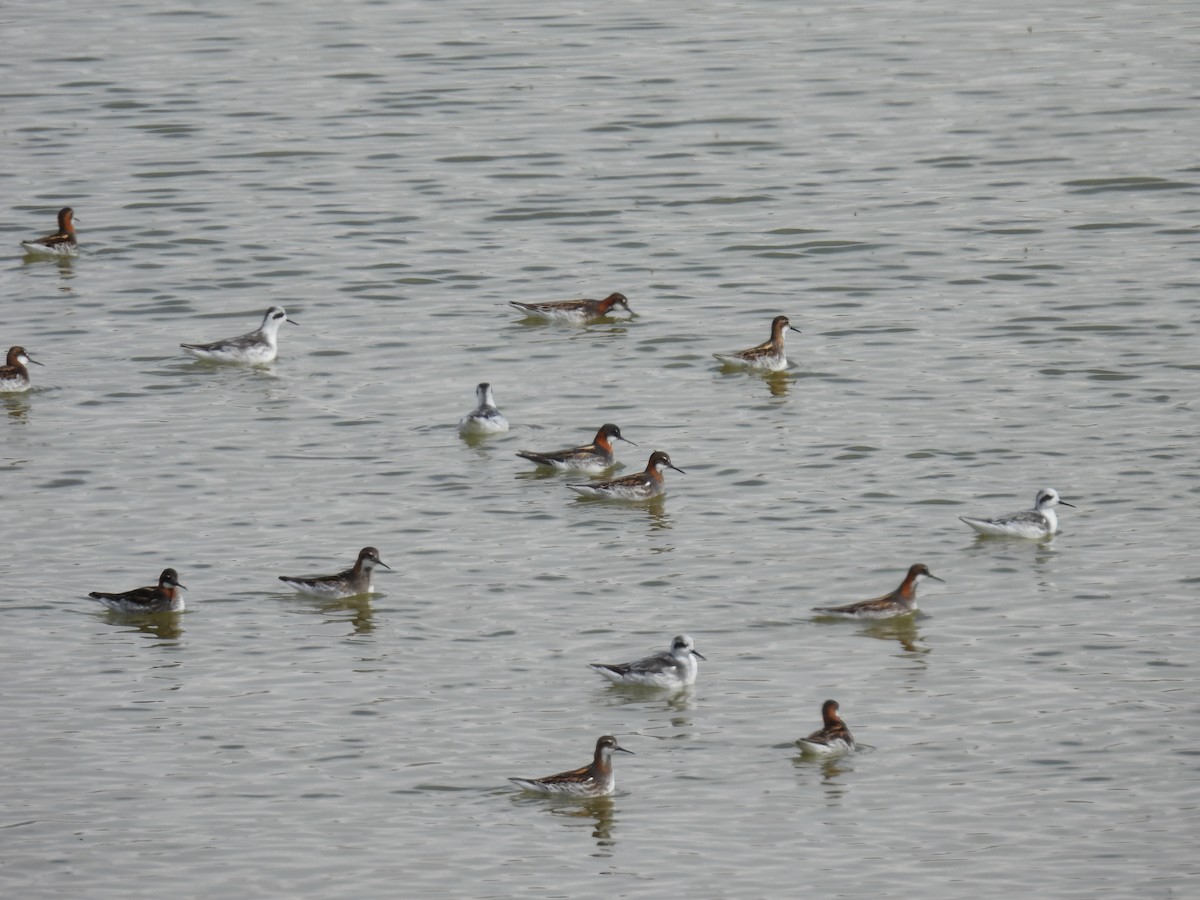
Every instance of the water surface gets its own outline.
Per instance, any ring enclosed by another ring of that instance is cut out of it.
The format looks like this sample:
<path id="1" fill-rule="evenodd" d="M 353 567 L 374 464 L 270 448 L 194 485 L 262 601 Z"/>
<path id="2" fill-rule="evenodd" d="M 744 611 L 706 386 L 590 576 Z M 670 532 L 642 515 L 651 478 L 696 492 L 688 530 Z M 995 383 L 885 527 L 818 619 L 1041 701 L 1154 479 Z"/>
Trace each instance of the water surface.
<path id="1" fill-rule="evenodd" d="M 33 392 L 0 398 L 0 493 L 8 518 L 0 662 L 5 818 L 2 887 L 16 897 L 541 896 L 766 896 L 805 886 L 831 896 L 1141 896 L 1177 896 L 1194 875 L 1198 738 L 1195 695 L 1197 298 L 1196 27 L 1184 4 L 972 7 L 907 2 L 794 10 L 777 5 L 340 4 L 72 5 L 9 8 L 3 61 L 4 337 L 42 360 Z M 617 445 L 626 473 L 663 448 L 680 468 L 661 503 L 587 503 L 513 454 L 585 442 L 608 420 L 639 446 Z M 686 631 L 708 659 L 693 691 L 676 696 L 613 689 L 585 666 L 655 652 Z M 617 796 L 590 804 L 543 801 L 513 793 L 505 779 L 581 766 L 601 733 L 621 738 Z M 176 346 L 250 331 L 272 303 L 289 310 L 278 361 L 266 369 L 205 366 Z M 1076 504 L 1048 543 L 978 540 L 956 517 L 1022 509 L 1044 485 Z M 917 560 L 947 581 L 921 590 L 921 616 L 873 624 L 814 621 L 809 609 L 890 591 Z M 291 595 L 274 576 L 339 569 L 371 543 L 389 564 L 373 598 L 327 603 Z M 170 564 L 190 587 L 186 614 L 139 623 L 105 614 L 85 594 L 146 584 Z M 621 290 L 639 315 L 586 327 L 528 324 L 506 302 L 600 296 Z M 760 342 L 780 312 L 797 325 L 782 378 L 723 372 L 710 355 Z M 864 750 L 827 764 L 800 759 L 793 740 L 817 727 L 823 699 L 835 696 Z M 62 263 L 23 261 L 16 242 L 50 229 L 62 204 L 78 210 L 83 253 Z M 514 428 L 505 436 L 465 443 L 454 427 L 485 379 Z"/>

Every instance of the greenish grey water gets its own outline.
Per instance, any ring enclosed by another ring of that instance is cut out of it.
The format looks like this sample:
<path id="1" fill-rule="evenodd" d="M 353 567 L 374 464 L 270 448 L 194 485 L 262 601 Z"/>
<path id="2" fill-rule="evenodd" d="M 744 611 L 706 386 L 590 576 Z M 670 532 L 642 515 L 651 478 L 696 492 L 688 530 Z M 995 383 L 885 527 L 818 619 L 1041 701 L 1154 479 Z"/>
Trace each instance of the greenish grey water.
<path id="1" fill-rule="evenodd" d="M 978 8 L 908 3 L 795 11 L 782 5 L 561 8 L 512 1 L 475 8 L 420 4 L 219 4 L 164 9 L 136 1 L 70 7 L 52 2 L 5 9 L 3 75 L 4 335 L 45 363 L 30 394 L 0 398 L 0 494 L 9 524 L 2 573 L 3 891 L 6 896 L 757 896 L 807 887 L 830 896 L 1180 896 L 1192 881 L 1197 823 L 1196 594 L 1197 199 L 1194 23 L 1185 4 Z M 640 446 L 617 448 L 629 472 L 661 448 L 688 474 L 668 473 L 669 496 L 649 506 L 586 503 L 512 454 L 585 441 L 607 420 Z M 686 630 L 709 659 L 691 693 L 671 698 L 611 689 L 585 665 L 655 651 Z M 638 754 L 618 761 L 618 795 L 593 805 L 536 800 L 511 792 L 505 778 L 579 766 L 606 731 Z M 289 309 L 278 361 L 265 372 L 193 364 L 176 346 L 251 330 L 273 302 Z M 1020 509 L 1046 484 L 1077 505 L 1049 543 L 976 540 L 956 516 Z M 810 607 L 884 593 L 918 560 L 947 581 L 923 588 L 920 618 L 867 625 L 813 621 Z M 276 575 L 341 568 L 369 543 L 392 565 L 370 600 L 325 604 L 277 590 Z M 85 594 L 146 584 L 168 564 L 189 584 L 187 613 L 165 621 L 127 622 L 98 611 Z M 603 295 L 625 292 L 638 317 L 586 328 L 524 324 L 505 301 Z M 721 372 L 709 354 L 757 343 L 780 311 L 804 331 L 788 340 L 795 367 L 782 379 Z M 798 759 L 793 739 L 814 729 L 825 697 L 836 696 L 864 751 L 827 765 Z M 83 254 L 63 264 L 21 260 L 16 241 L 48 230 L 63 203 L 79 213 Z M 478 381 L 490 380 L 513 431 L 469 444 L 454 429 Z"/>

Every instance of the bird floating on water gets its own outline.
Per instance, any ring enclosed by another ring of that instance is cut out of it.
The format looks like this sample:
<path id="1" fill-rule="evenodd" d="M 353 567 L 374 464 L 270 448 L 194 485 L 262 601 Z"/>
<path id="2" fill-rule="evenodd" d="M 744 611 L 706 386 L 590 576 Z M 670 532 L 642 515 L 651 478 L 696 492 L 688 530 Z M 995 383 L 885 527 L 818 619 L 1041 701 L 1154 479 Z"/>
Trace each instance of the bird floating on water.
<path id="1" fill-rule="evenodd" d="M 516 301 L 509 301 L 511 306 L 523 312 L 528 316 L 550 321 L 562 321 L 580 323 L 589 323 L 608 316 L 618 305 L 632 314 L 626 296 L 615 291 L 602 300 L 585 299 L 538 303 L 527 303 Z"/>
<path id="2" fill-rule="evenodd" d="M 199 359 L 217 362 L 244 363 L 256 365 L 269 363 L 277 357 L 277 332 L 284 322 L 299 324 L 289 318 L 283 307 L 273 306 L 266 311 L 260 328 L 246 334 L 205 344 L 179 344 L 187 353 Z"/>
<path id="3" fill-rule="evenodd" d="M 577 769 L 542 778 L 521 778 L 513 777 L 509 780 L 526 791 L 552 795 L 587 798 L 608 796 L 615 790 L 615 781 L 611 761 L 613 752 L 633 753 L 619 746 L 614 736 L 606 735 L 597 740 L 592 764 Z"/>
<path id="4" fill-rule="evenodd" d="M 850 731 L 841 718 L 839 712 L 840 706 L 836 700 L 825 700 L 822 706 L 823 728 L 797 741 L 802 750 L 812 755 L 832 755 L 844 753 L 854 749 L 854 740 Z"/>
<path id="5" fill-rule="evenodd" d="M 1058 529 L 1058 519 L 1052 507 L 1059 505 L 1075 508 L 1072 504 L 1062 500 L 1054 488 L 1042 488 L 1036 495 L 1033 509 L 1006 514 L 991 519 L 960 516 L 960 520 L 980 534 L 988 536 L 1007 536 L 1034 539 L 1041 539 L 1055 534 Z"/>
<path id="6" fill-rule="evenodd" d="M 70 207 L 63 207 L 57 214 L 58 230 L 47 236 L 19 242 L 28 255 L 61 257 L 78 255 L 78 246 L 74 221 L 74 210 Z"/>
<path id="7" fill-rule="evenodd" d="M 660 496 L 666 490 L 662 469 L 669 468 L 686 475 L 683 470 L 673 465 L 668 454 L 662 451 L 654 451 L 651 455 L 644 471 L 609 481 L 587 484 L 568 484 L 567 487 L 587 497 L 621 500 L 645 500 Z"/>
<path id="8" fill-rule="evenodd" d="M 944 580 L 932 574 L 925 564 L 914 564 L 909 569 L 902 583 L 893 591 L 879 597 L 836 607 L 816 607 L 815 611 L 833 615 L 839 615 L 869 619 L 883 619 L 908 614 L 917 609 L 916 588 L 921 581 L 928 578 L 938 581 Z"/>
<path id="9" fill-rule="evenodd" d="M 184 610 L 184 601 L 179 591 L 187 588 L 179 582 L 179 576 L 174 568 L 166 568 L 161 572 L 158 584 L 115 593 L 99 592 L 90 592 L 89 597 L 100 601 L 114 611 L 125 613 L 149 613 L 176 612 Z"/>
<path id="10" fill-rule="evenodd" d="M 697 659 L 706 659 L 695 648 L 693 640 L 688 634 L 674 637 L 670 650 L 632 662 L 620 664 L 604 664 L 594 663 L 589 666 L 614 683 L 619 684 L 663 688 L 681 688 L 694 684 L 698 673 Z"/>
<path id="11" fill-rule="evenodd" d="M 509 423 L 496 407 L 490 383 L 479 383 L 476 389 L 477 407 L 459 420 L 459 432 L 465 435 L 475 435 L 505 432 L 509 430 Z"/>
<path id="12" fill-rule="evenodd" d="M 736 366 L 769 371 L 780 371 L 788 366 L 784 348 L 784 339 L 786 330 L 801 332 L 789 323 L 787 316 L 780 315 L 773 319 L 770 339 L 764 343 L 748 349 L 725 354 L 713 354 L 715 358 L 728 366 Z"/>

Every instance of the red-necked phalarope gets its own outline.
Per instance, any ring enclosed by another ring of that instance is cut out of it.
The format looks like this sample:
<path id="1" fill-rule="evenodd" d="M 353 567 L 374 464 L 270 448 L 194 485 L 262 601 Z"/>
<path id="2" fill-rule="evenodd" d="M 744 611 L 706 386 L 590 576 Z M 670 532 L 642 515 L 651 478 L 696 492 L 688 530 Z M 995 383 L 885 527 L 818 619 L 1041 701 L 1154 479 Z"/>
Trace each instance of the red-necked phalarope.
<path id="1" fill-rule="evenodd" d="M 0 393 L 9 392 L 22 392 L 28 390 L 31 386 L 31 381 L 26 366 L 29 362 L 37 365 L 44 365 L 31 358 L 22 346 L 12 346 L 8 351 L 5 365 L 0 368 Z"/>
<path id="2" fill-rule="evenodd" d="M 465 434 L 484 434 L 506 432 L 509 428 L 509 423 L 496 407 L 491 386 L 487 383 L 479 383 L 476 389 L 477 407 L 462 417 L 459 423 L 459 432 Z"/>
<path id="3" fill-rule="evenodd" d="M 112 610 L 125 613 L 145 613 L 176 612 L 184 610 L 184 601 L 179 591 L 187 588 L 179 582 L 177 572 L 172 568 L 167 568 L 161 573 L 158 584 L 117 593 L 91 592 L 88 597 L 99 600 Z"/>
<path id="4" fill-rule="evenodd" d="M 570 484 L 566 486 L 585 496 L 606 499 L 629 500 L 644 500 L 656 497 L 664 493 L 665 485 L 661 469 L 669 468 L 686 475 L 685 471 L 673 465 L 668 454 L 662 451 L 654 451 L 651 455 L 644 471 L 609 481 L 590 484 Z"/>
<path id="5" fill-rule="evenodd" d="M 597 741 L 593 762 L 581 768 L 538 779 L 510 778 L 512 782 L 525 790 L 538 793 L 576 797 L 598 797 L 610 795 L 615 790 L 615 778 L 611 763 L 612 752 L 633 753 L 618 745 L 615 737 L 606 734 Z"/>
<path id="6" fill-rule="evenodd" d="M 592 668 L 611 681 L 618 684 L 665 688 L 679 688 L 691 685 L 695 682 L 698 671 L 696 658 L 705 659 L 694 647 L 693 639 L 688 635 L 679 635 L 674 638 L 669 651 L 624 664 L 589 664 Z"/>
<path id="7" fill-rule="evenodd" d="M 728 354 L 712 354 L 725 365 L 746 367 L 771 371 L 778 371 L 787 368 L 787 361 L 784 349 L 784 332 L 789 329 L 800 333 L 798 329 L 791 326 L 787 317 L 782 315 L 774 318 L 771 329 L 771 337 L 767 342 L 748 349 Z"/>
<path id="8" fill-rule="evenodd" d="M 620 306 L 632 314 L 627 299 L 622 293 L 614 292 L 602 300 L 584 299 L 542 303 L 524 303 L 510 300 L 511 305 L 529 316 L 545 319 L 586 323 L 608 316 L 614 307 Z"/>
<path id="9" fill-rule="evenodd" d="M 550 452 L 518 451 L 516 455 L 534 462 L 539 465 L 565 471 L 600 472 L 612 467 L 615 462 L 614 452 L 609 439 L 615 439 L 636 445 L 623 437 L 617 425 L 609 423 L 601 426 L 592 443 L 579 447 Z"/>
<path id="10" fill-rule="evenodd" d="M 289 318 L 283 307 L 273 306 L 266 311 L 261 326 L 256 330 L 247 334 L 206 344 L 179 344 L 183 349 L 196 358 L 211 361 L 256 364 L 265 364 L 275 360 L 277 353 L 277 333 L 283 322 L 298 324 Z"/>
<path id="11" fill-rule="evenodd" d="M 825 700 L 822 706 L 823 728 L 804 738 L 798 739 L 797 743 L 803 751 L 817 755 L 830 755 L 844 753 L 854 749 L 854 740 L 850 731 L 841 718 L 839 712 L 839 705 L 837 700 Z"/>
<path id="12" fill-rule="evenodd" d="M 1076 507 L 1060 498 L 1056 490 L 1048 487 L 1037 492 L 1033 509 L 1013 513 L 990 519 L 985 519 L 963 516 L 959 518 L 979 534 L 990 536 L 1008 536 L 1035 539 L 1045 538 L 1057 532 L 1058 524 L 1056 515 L 1052 508 L 1057 505 Z"/>
<path id="13" fill-rule="evenodd" d="M 880 597 L 837 607 L 816 607 L 815 611 L 829 614 L 878 619 L 887 618 L 908 614 L 917 609 L 916 594 L 917 583 L 926 578 L 931 578 L 938 581 L 944 581 L 932 574 L 925 564 L 914 564 L 909 569 L 902 583 L 893 591 Z"/>
<path id="14" fill-rule="evenodd" d="M 36 239 L 21 242 L 21 246 L 27 254 L 47 256 L 73 256 L 77 254 L 78 248 L 74 223 L 74 210 L 69 207 L 64 207 L 58 213 L 58 229 L 55 233 Z"/>
<path id="15" fill-rule="evenodd" d="M 390 567 L 380 559 L 378 550 L 374 547 L 364 547 L 360 551 L 353 567 L 335 575 L 302 577 L 278 576 L 279 580 L 301 593 L 327 598 L 345 598 L 373 592 L 373 571 L 376 566 Z"/>

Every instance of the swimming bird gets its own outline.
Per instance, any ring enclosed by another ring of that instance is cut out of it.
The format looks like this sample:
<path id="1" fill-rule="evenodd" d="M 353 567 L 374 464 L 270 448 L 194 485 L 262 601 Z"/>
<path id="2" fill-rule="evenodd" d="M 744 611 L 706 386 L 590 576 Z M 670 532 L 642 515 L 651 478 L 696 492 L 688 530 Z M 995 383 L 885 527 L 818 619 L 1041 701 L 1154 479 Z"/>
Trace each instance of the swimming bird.
<path id="1" fill-rule="evenodd" d="M 1035 539 L 1041 539 L 1054 534 L 1058 529 L 1058 521 L 1052 507 L 1059 505 L 1075 508 L 1074 505 L 1062 500 L 1054 488 L 1043 488 L 1037 492 L 1033 509 L 1016 512 L 989 519 L 960 516 L 960 520 L 982 535 L 993 536 L 1008 536 Z"/>
<path id="2" fill-rule="evenodd" d="M 606 735 L 598 739 L 592 764 L 577 769 L 542 778 L 530 779 L 512 777 L 508 779 L 524 790 L 538 793 L 564 796 L 590 798 L 610 795 L 615 790 L 615 779 L 611 763 L 612 754 L 616 752 L 633 753 L 618 745 L 614 736 Z"/>
<path id="3" fill-rule="evenodd" d="M 705 659 L 694 647 L 693 639 L 688 635 L 679 635 L 674 638 L 668 651 L 625 664 L 588 664 L 597 672 L 616 684 L 666 688 L 679 688 L 691 685 L 695 682 L 698 671 L 697 659 Z"/>
<path id="4" fill-rule="evenodd" d="M 568 484 L 567 487 L 585 496 L 606 499 L 631 500 L 645 500 L 661 495 L 665 490 L 662 468 L 670 468 L 682 474 L 687 472 L 673 465 L 668 454 L 662 451 L 654 451 L 651 455 L 644 471 L 608 481 L 588 484 Z"/>
<path id="5" fill-rule="evenodd" d="M 601 472 L 613 466 L 616 458 L 609 439 L 615 439 L 636 445 L 623 437 L 618 426 L 614 424 L 608 423 L 601 426 L 592 443 L 580 447 L 548 452 L 539 452 L 524 450 L 518 451 L 516 455 L 534 462 L 538 465 L 564 471 Z"/>
<path id="6" fill-rule="evenodd" d="M 277 353 L 277 333 L 283 322 L 298 324 L 289 318 L 283 307 L 273 306 L 265 312 L 262 324 L 257 330 L 243 335 L 206 344 L 179 344 L 183 349 L 196 358 L 210 361 L 255 364 L 265 364 L 275 360 Z"/>
<path id="7" fill-rule="evenodd" d="M 764 343 L 748 349 L 727 354 L 713 354 L 716 359 L 729 366 L 738 366 L 771 371 L 778 371 L 787 368 L 787 361 L 784 348 L 784 334 L 787 329 L 800 333 L 799 329 L 791 326 L 787 317 L 781 315 L 775 317 L 772 323 L 770 339 Z"/>
<path id="8" fill-rule="evenodd" d="M 910 613 L 917 609 L 916 594 L 916 585 L 927 577 L 939 581 L 944 581 L 932 574 L 925 564 L 914 564 L 909 569 L 903 581 L 894 591 L 876 598 L 835 607 L 816 607 L 815 611 L 829 614 L 871 619 L 890 618 Z"/>
<path id="9" fill-rule="evenodd" d="M 0 393 L 27 391 L 32 385 L 26 365 L 30 363 L 38 365 L 44 365 L 31 358 L 22 346 L 11 346 L 8 351 L 5 365 L 0 368 Z"/>
<path id="10" fill-rule="evenodd" d="M 361 549 L 353 567 L 334 575 L 301 577 L 278 576 L 279 580 L 301 593 L 326 598 L 345 598 L 374 592 L 373 583 L 373 571 L 376 566 L 390 567 L 380 559 L 378 549 L 369 546 Z"/>
<path id="11" fill-rule="evenodd" d="M 841 718 L 839 712 L 839 703 L 833 699 L 825 700 L 822 706 L 823 728 L 797 741 L 803 751 L 816 755 L 830 755 L 844 753 L 854 749 L 854 740 L 850 731 Z"/>
<path id="12" fill-rule="evenodd" d="M 509 430 L 509 423 L 496 407 L 491 386 L 487 383 L 479 383 L 476 389 L 477 407 L 462 417 L 459 423 L 459 431 L 463 434 L 484 434 L 505 432 Z"/>
<path id="13" fill-rule="evenodd" d="M 631 313 L 626 296 L 618 292 L 613 292 L 603 300 L 585 299 L 540 303 L 524 303 L 516 301 L 509 301 L 511 305 L 529 316 L 550 320 L 567 321 L 581 323 L 587 323 L 608 316 L 615 306 L 620 306 Z"/>
<path id="14" fill-rule="evenodd" d="M 58 213 L 58 230 L 54 233 L 40 238 L 19 242 L 28 255 L 54 256 L 75 256 L 78 252 L 78 247 L 74 222 L 74 210 L 69 207 L 64 207 Z"/>
<path id="15" fill-rule="evenodd" d="M 88 597 L 99 600 L 112 610 L 125 613 L 145 613 L 176 612 L 184 610 L 184 601 L 179 591 L 187 588 L 179 582 L 177 571 L 172 568 L 166 568 L 161 573 L 158 584 L 117 593 L 91 592 Z"/>

